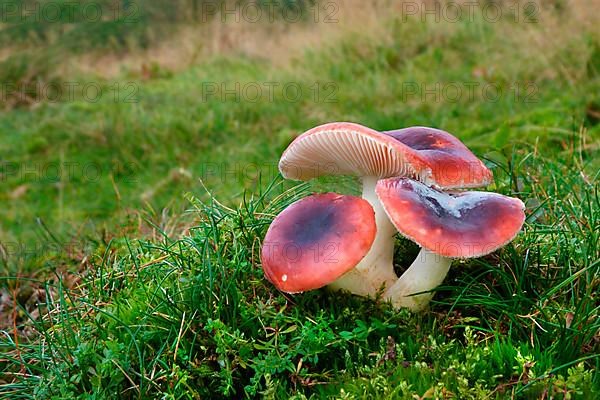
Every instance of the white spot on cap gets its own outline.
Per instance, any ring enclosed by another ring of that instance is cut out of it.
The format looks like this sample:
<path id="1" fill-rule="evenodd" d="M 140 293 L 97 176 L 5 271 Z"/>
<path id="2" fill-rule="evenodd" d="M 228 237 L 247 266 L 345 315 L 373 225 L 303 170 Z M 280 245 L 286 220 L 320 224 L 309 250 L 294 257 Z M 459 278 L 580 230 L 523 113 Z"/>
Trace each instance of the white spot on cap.
<path id="1" fill-rule="evenodd" d="M 282 274 L 281 280 L 284 282 L 286 282 L 288 277 L 285 273 L 283 276 Z"/>

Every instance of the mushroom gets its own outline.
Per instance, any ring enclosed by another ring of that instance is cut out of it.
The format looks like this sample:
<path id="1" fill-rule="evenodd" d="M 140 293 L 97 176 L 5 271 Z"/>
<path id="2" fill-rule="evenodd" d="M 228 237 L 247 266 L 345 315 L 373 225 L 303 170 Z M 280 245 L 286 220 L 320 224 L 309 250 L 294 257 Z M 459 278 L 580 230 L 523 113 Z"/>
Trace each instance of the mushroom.
<path id="1" fill-rule="evenodd" d="M 390 178 L 378 182 L 376 192 L 386 212 L 394 225 L 402 235 L 420 245 L 422 249 L 415 260 L 394 285 L 385 292 L 384 298 L 389 299 L 395 307 L 407 307 L 416 311 L 425 307 L 433 296 L 432 290 L 442 283 L 449 269 L 453 258 L 468 258 L 479 257 L 490 253 L 510 242 L 520 230 L 525 218 L 522 200 L 488 192 L 477 192 L 445 193 L 408 178 Z"/>
<path id="2" fill-rule="evenodd" d="M 378 292 L 395 284 L 398 278 L 393 269 L 393 259 L 396 229 L 390 221 L 375 193 L 375 186 L 379 179 L 400 176 L 406 176 L 443 187 L 478 186 L 488 184 L 491 179 L 490 170 L 457 139 L 449 133 L 431 128 L 417 127 L 382 133 L 356 123 L 338 122 L 318 126 L 298 136 L 283 153 L 279 163 L 279 170 L 286 179 L 306 180 L 325 175 L 354 175 L 362 178 L 363 189 L 362 196 L 374 208 L 377 233 L 370 251 L 357 266 L 328 286 L 335 290 L 343 289 L 358 295 L 375 297 Z M 460 173 L 456 174 L 456 165 L 461 166 Z"/>
<path id="3" fill-rule="evenodd" d="M 356 266 L 371 248 L 376 232 L 374 211 L 368 202 L 358 197 L 328 193 L 310 196 L 293 203 L 274 219 L 266 234 L 261 253 L 261 262 L 267 279 L 283 292 L 294 293 L 320 288 L 332 282 Z"/>
<path id="4" fill-rule="evenodd" d="M 396 204 L 391 191 L 385 191 L 378 181 L 385 178 L 404 177 L 420 181 L 423 188 L 450 189 L 483 186 L 488 184 L 492 178 L 491 171 L 463 144 L 449 133 L 432 128 L 415 127 L 386 132 L 378 132 L 358 124 L 341 122 L 318 126 L 298 136 L 287 148 L 280 159 L 279 168 L 283 176 L 289 179 L 306 180 L 325 175 L 354 175 L 362 178 L 363 189 L 361 197 L 370 204 L 374 213 L 376 232 L 371 246 L 356 263 L 344 262 L 332 273 L 327 273 L 327 279 L 316 279 L 309 285 L 291 286 L 283 282 L 283 276 L 290 277 L 289 271 L 295 269 L 304 271 L 304 261 L 292 263 L 285 259 L 286 255 L 269 248 L 272 243 L 300 244 L 296 241 L 305 234 L 297 232 L 292 235 L 283 233 L 286 229 L 277 216 L 268 232 L 263 249 L 263 266 L 267 278 L 283 291 L 296 292 L 327 285 L 334 290 L 346 290 L 358 295 L 375 297 L 380 292 L 397 306 L 406 306 L 415 309 L 421 308 L 429 300 L 423 295 L 407 297 L 414 286 L 400 284 L 409 280 L 421 267 L 409 268 L 408 278 L 399 280 L 393 269 L 393 259 L 395 235 L 402 225 L 396 220 L 390 218 Z M 293 226 L 299 231 L 306 229 L 306 235 L 315 235 L 309 227 L 313 216 L 306 212 L 303 218 L 296 220 L 291 215 L 299 216 L 299 212 L 289 213 L 287 208 L 281 218 L 299 221 Z M 438 276 L 445 275 L 450 264 L 446 257 L 437 257 L 437 264 L 429 257 L 427 262 L 421 264 L 431 269 L 439 269 Z M 311 275 L 322 267 L 320 263 L 312 263 Z M 424 248 L 422 256 L 429 256 L 425 245 L 421 244 Z M 319 202 L 328 201 L 328 197 L 318 197 Z M 346 239 L 339 236 L 341 249 Z M 336 274 L 340 275 L 332 282 L 327 280 Z M 386 204 L 379 200 L 383 192 Z M 438 285 L 426 285 L 428 291 Z M 282 235 L 286 240 L 277 239 Z M 368 218 L 364 223 L 371 224 Z"/>

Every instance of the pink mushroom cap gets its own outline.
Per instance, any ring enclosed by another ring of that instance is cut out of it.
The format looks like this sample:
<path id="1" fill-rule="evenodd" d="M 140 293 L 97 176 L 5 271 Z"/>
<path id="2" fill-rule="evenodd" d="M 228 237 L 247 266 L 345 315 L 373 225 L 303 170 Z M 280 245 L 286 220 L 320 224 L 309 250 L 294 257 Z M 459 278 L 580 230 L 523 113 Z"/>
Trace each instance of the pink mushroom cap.
<path id="1" fill-rule="evenodd" d="M 374 211 L 370 204 L 362 198 L 329 193 L 310 196 L 293 203 L 274 219 L 268 230 L 263 243 L 261 254 L 262 266 L 266 277 L 282 292 L 296 293 L 320 288 L 332 282 L 356 266 L 368 252 L 375 238 L 376 230 Z"/>
<path id="2" fill-rule="evenodd" d="M 284 152 L 279 163 L 279 168 L 283 176 L 289 179 L 306 180 L 325 175 L 353 175 L 363 177 L 371 176 L 379 178 L 385 178 L 397 176 L 410 177 L 441 188 L 456 188 L 484 186 L 491 182 L 492 173 L 460 140 L 446 132 L 432 128 L 416 127 L 382 133 L 358 124 L 347 122 L 335 122 L 318 126 L 307 131 L 297 137 Z"/>
<path id="3" fill-rule="evenodd" d="M 521 200 L 494 193 L 473 191 L 453 194 L 439 191 L 416 181 L 406 178 L 391 178 L 382 180 L 377 183 L 376 192 L 389 218 L 401 234 L 434 253 L 450 258 L 468 258 L 482 256 L 492 252 L 510 242 L 520 230 L 525 220 L 524 205 Z"/>
<path id="4" fill-rule="evenodd" d="M 431 173 L 431 181 L 437 186 L 445 189 L 478 187 L 485 186 L 491 183 L 493 177 L 491 172 L 480 159 L 475 156 L 459 139 L 447 132 L 437 129 L 426 127 L 411 127 L 407 128 L 383 132 L 384 134 L 394 138 L 418 153 L 418 157 L 426 164 Z"/>

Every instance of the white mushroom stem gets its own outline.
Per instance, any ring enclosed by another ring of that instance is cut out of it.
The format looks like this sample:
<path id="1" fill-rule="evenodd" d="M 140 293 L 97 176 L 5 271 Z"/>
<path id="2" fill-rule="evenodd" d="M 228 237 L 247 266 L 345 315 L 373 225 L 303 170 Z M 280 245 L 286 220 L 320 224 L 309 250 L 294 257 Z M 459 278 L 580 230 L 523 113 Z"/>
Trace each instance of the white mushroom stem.
<path id="1" fill-rule="evenodd" d="M 411 265 L 397 281 L 397 282 L 386 291 L 383 298 L 390 301 L 395 308 L 405 307 L 415 311 L 419 311 L 425 308 L 432 298 L 434 293 L 429 291 L 434 289 L 442 283 L 446 276 L 451 265 L 452 259 L 436 254 L 426 249 L 422 248 L 419 254 Z M 413 293 L 430 292 L 421 294 L 413 295 Z"/>
<path id="2" fill-rule="evenodd" d="M 441 284 L 447 275 L 452 260 L 432 252 L 423 248 L 415 260 L 399 279 L 395 273 L 393 267 L 393 260 L 396 229 L 390 220 L 375 192 L 375 188 L 378 178 L 374 177 L 364 177 L 363 182 L 363 192 L 362 197 L 369 202 L 374 209 L 377 229 L 376 236 L 370 250 L 356 267 L 329 285 L 332 290 L 345 290 L 357 295 L 375 297 L 378 293 L 382 293 L 385 300 L 389 300 L 395 308 L 405 307 L 415 311 L 423 310 L 428 304 L 433 296 L 432 290 Z"/>
<path id="3" fill-rule="evenodd" d="M 374 209 L 377 229 L 376 236 L 370 250 L 356 267 L 329 285 L 332 290 L 346 290 L 357 295 L 375 297 L 377 293 L 381 293 L 385 290 L 393 287 L 398 278 L 393 269 L 394 237 L 397 231 L 391 222 L 375 192 L 375 187 L 379 177 L 364 177 L 363 182 L 363 190 L 362 197 L 369 202 Z"/>

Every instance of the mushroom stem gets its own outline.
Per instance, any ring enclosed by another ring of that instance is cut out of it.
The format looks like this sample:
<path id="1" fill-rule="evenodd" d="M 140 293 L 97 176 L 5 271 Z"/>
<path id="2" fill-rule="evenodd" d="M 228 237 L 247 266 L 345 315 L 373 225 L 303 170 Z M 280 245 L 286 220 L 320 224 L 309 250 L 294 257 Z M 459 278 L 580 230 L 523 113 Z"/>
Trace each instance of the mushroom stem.
<path id="1" fill-rule="evenodd" d="M 384 294 L 384 298 L 392 303 L 395 308 L 406 307 L 414 311 L 418 311 L 422 310 L 427 306 L 434 294 L 430 291 L 434 289 L 441 284 L 446 276 L 452 261 L 452 259 L 436 254 L 424 248 L 422 248 L 419 254 L 410 266 L 394 285 L 389 288 Z M 412 293 L 429 292 L 425 293 L 411 296 Z"/>
<path id="2" fill-rule="evenodd" d="M 357 295 L 374 297 L 383 290 L 390 289 L 394 285 L 398 278 L 393 269 L 393 260 L 396 229 L 390 220 L 375 192 L 375 188 L 379 177 L 364 177 L 363 182 L 363 190 L 362 197 L 370 203 L 374 210 L 377 229 L 376 237 L 369 251 L 356 267 L 339 278 L 328 286 L 334 290 L 346 290 Z"/>

